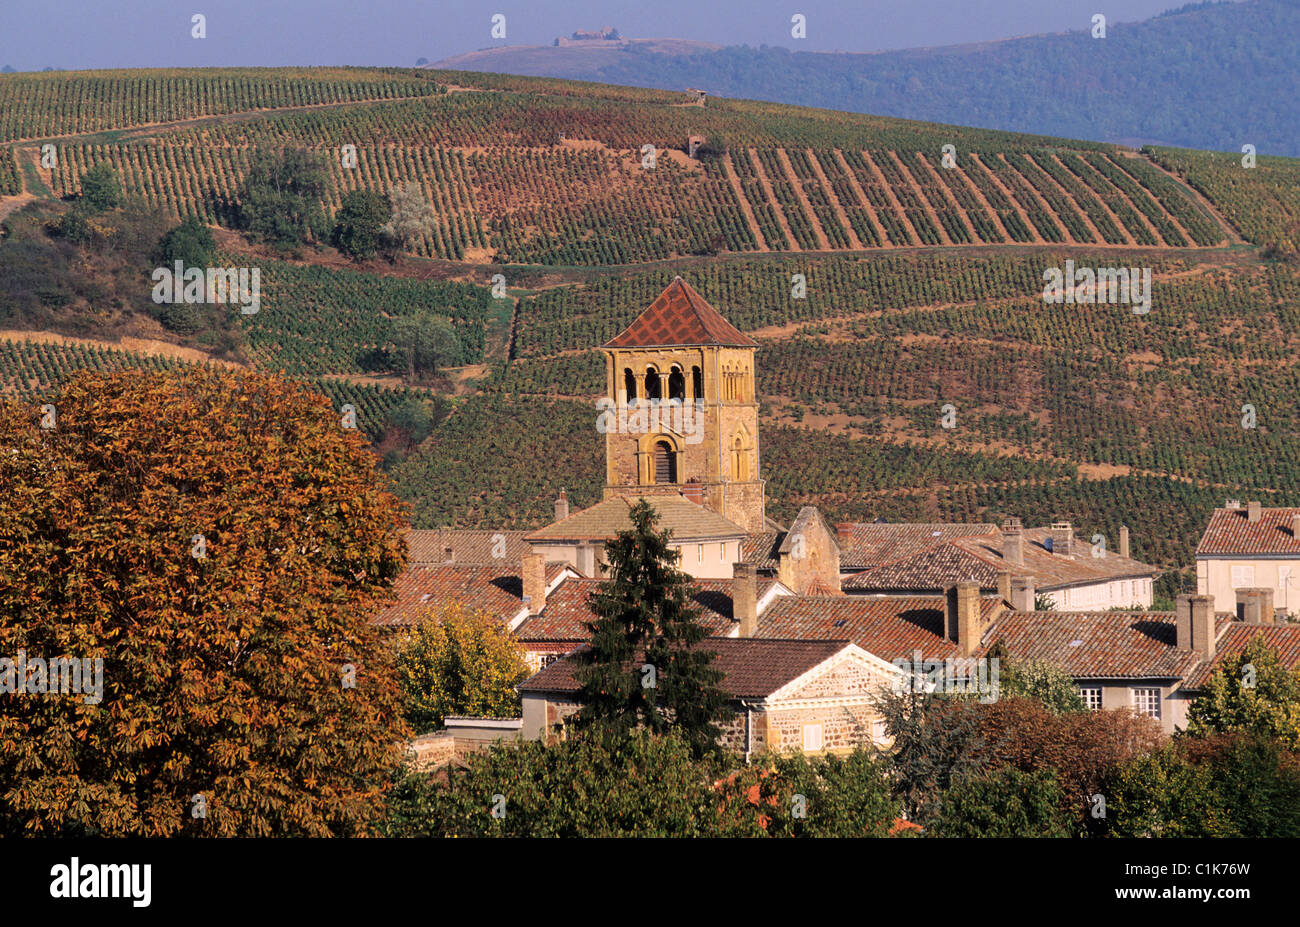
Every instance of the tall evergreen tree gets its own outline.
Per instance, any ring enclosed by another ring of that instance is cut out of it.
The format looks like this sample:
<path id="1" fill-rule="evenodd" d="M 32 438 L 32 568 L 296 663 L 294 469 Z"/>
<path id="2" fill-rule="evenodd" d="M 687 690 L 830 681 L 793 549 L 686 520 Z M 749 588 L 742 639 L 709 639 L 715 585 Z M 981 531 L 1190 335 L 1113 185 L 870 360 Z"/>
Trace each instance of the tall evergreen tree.
<path id="1" fill-rule="evenodd" d="M 685 737 L 698 755 L 717 749 L 718 722 L 728 715 L 726 694 L 719 688 L 724 673 L 712 666 L 716 654 L 700 644 L 708 634 L 690 597 L 690 577 L 675 566 L 679 554 L 669 547 L 671 531 L 655 531 L 658 518 L 653 507 L 643 498 L 629 513 L 634 526 L 605 544 L 610 577 L 591 598 L 591 608 L 598 618 L 587 623 L 591 646 L 575 655 L 582 707 L 575 720 L 578 726 L 625 733 L 641 727 L 657 734 L 674 729 Z"/>

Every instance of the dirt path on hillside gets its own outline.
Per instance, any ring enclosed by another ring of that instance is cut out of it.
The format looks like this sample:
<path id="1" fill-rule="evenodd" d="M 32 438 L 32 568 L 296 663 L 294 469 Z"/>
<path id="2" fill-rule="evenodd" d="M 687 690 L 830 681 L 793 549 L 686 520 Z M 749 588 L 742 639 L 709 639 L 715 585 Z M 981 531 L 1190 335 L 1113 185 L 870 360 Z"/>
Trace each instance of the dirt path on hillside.
<path id="1" fill-rule="evenodd" d="M 147 356 L 159 356 L 194 363 L 205 363 L 228 368 L 238 368 L 244 366 L 231 361 L 216 358 L 206 352 L 154 339 L 147 339 L 125 336 L 115 341 L 74 337 L 46 331 L 0 330 L 0 340 L 18 342 L 91 347 L 124 351 Z"/>
<path id="2" fill-rule="evenodd" d="M 438 93 L 412 96 L 343 101 L 331 103 L 309 104 L 261 109 L 243 110 L 232 113 L 194 117 L 187 119 L 145 123 L 119 128 L 109 128 L 77 133 L 29 137 L 11 140 L 19 144 L 25 143 L 92 138 L 114 132 L 117 139 L 142 137 L 173 129 L 188 128 L 213 123 L 230 123 L 306 111 L 342 108 L 400 102 L 438 99 Z"/>
<path id="3" fill-rule="evenodd" d="M 774 215 L 780 227 L 790 243 L 792 251 L 802 252 L 804 250 L 793 233 L 784 210 L 783 206 L 777 198 L 759 158 L 756 149 L 749 149 L 748 153 L 759 183 L 762 188 Z"/>
<path id="4" fill-rule="evenodd" d="M 1153 159 L 1136 152 L 1121 151 L 1122 156 L 1141 159 L 1176 183 L 1195 204 L 1199 205 L 1204 213 L 1218 224 L 1225 237 L 1217 244 L 1242 245 L 1249 244 L 1240 234 L 1233 223 L 1209 200 L 1184 178 L 1162 166 Z"/>
<path id="5" fill-rule="evenodd" d="M 855 230 L 845 209 L 823 169 L 816 155 L 812 150 L 808 150 L 806 154 L 812 169 L 823 189 L 828 201 L 846 233 L 852 248 L 859 249 L 864 247 Z"/>
<path id="6" fill-rule="evenodd" d="M 995 172 L 989 168 L 975 152 L 969 152 L 968 157 L 977 162 L 980 168 L 1008 201 L 1021 220 L 1025 227 L 1033 237 L 1030 243 L 1046 244 L 1046 240 L 1042 236 L 1037 227 L 1031 220 L 1023 205 L 1017 196 L 1005 186 Z"/>
<path id="7" fill-rule="evenodd" d="M 735 171 L 729 151 L 723 158 L 724 170 L 743 215 L 751 230 L 758 245 L 758 250 L 766 252 L 772 250 L 762 233 L 752 207 L 743 191 L 743 187 Z"/>
<path id="8" fill-rule="evenodd" d="M 776 158 L 785 174 L 785 178 L 794 192 L 796 199 L 801 205 L 809 221 L 818 245 L 818 250 L 825 251 L 832 250 L 832 246 L 819 218 L 810 201 L 803 187 L 803 182 L 797 175 L 789 159 L 785 149 L 776 149 Z"/>
<path id="9" fill-rule="evenodd" d="M 881 220 L 874 206 L 861 185 L 855 173 L 849 166 L 840 149 L 834 149 L 834 155 L 844 173 L 851 188 L 879 234 L 881 243 L 878 247 L 885 249 L 897 247 L 889 238 L 886 226 Z"/>

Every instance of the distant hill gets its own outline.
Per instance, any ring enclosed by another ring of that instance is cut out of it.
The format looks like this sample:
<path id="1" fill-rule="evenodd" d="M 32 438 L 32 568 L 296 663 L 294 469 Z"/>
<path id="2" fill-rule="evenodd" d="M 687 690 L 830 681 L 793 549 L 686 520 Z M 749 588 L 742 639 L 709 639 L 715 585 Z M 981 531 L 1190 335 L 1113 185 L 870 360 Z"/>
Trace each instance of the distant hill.
<path id="1" fill-rule="evenodd" d="M 573 79 L 603 79 L 602 75 L 608 70 L 626 66 L 626 55 L 638 56 L 651 55 L 671 59 L 707 55 L 724 50 L 722 45 L 679 39 L 651 39 L 573 42 L 561 45 L 509 46 L 483 49 L 443 60 L 427 66 L 431 68 L 516 74 L 530 76 L 558 76 Z"/>
<path id="2" fill-rule="evenodd" d="M 1249 142 L 1261 153 L 1300 156 L 1300 51 L 1300 0 L 1248 0 L 1242 3 L 1195 4 L 1136 24 L 1109 23 L 1106 39 L 1093 39 L 1087 30 L 965 45 L 868 54 L 792 52 L 784 48 L 738 46 L 721 48 L 668 40 L 632 40 L 616 47 L 507 47 L 488 49 L 436 63 L 430 67 L 591 80 L 627 85 L 673 89 L 699 87 L 719 95 L 1135 145 L 1144 143 L 1234 151 Z"/>

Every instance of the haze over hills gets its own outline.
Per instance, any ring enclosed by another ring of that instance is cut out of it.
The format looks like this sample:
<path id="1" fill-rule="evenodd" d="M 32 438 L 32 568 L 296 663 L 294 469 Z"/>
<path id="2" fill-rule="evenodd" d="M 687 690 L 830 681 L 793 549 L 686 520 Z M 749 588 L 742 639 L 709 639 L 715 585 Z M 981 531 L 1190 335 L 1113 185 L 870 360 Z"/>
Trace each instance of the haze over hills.
<path id="1" fill-rule="evenodd" d="M 614 48 L 605 43 L 488 48 L 435 63 L 431 67 L 570 78 L 666 89 L 703 88 L 714 94 L 908 118 L 1138 145 L 1147 143 L 1231 151 L 1251 143 L 1262 153 L 1300 156 L 1300 9 L 1300 0 L 1250 0 L 1240 3 L 1193 4 L 1137 24 L 1108 23 L 1106 38 L 1093 38 L 1083 22 L 1079 31 L 983 43 L 879 53 L 790 52 L 787 48 L 738 46 L 710 49 L 658 40 L 631 41 Z"/>

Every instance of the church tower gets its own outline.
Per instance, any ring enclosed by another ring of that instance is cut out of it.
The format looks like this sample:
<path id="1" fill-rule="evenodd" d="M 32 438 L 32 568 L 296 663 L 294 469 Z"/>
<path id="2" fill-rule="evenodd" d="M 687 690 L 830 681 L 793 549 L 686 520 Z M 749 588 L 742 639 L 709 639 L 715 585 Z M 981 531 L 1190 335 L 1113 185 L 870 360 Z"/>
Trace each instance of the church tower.
<path id="1" fill-rule="evenodd" d="M 765 482 L 761 479 L 754 360 L 759 344 L 735 328 L 679 275 L 625 331 L 601 347 L 606 359 L 606 385 L 602 419 L 606 440 L 606 496 L 638 497 L 680 493 L 753 533 L 765 531 Z"/>

